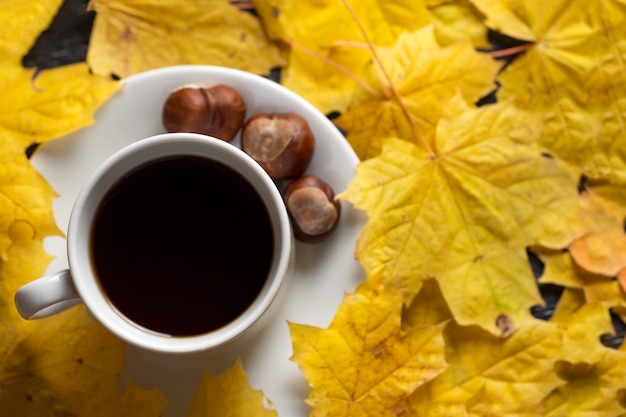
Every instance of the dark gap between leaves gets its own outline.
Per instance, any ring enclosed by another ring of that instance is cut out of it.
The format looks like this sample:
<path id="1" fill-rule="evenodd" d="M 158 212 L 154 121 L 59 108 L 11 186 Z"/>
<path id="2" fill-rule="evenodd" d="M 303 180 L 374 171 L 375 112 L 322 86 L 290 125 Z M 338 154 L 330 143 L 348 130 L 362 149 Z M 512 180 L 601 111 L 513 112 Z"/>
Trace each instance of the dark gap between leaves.
<path id="1" fill-rule="evenodd" d="M 87 11 L 88 0 L 65 0 L 48 28 L 42 32 L 26 55 L 22 58 L 22 65 L 27 68 L 47 69 L 84 61 L 86 60 L 87 49 L 95 15 L 93 11 Z"/>

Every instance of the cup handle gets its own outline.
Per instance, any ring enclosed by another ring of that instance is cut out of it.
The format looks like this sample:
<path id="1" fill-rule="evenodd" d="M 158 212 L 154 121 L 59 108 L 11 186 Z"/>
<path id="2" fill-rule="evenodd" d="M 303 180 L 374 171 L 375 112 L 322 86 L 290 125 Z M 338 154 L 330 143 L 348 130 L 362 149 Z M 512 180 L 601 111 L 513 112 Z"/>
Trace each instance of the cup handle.
<path id="1" fill-rule="evenodd" d="M 80 298 L 72 282 L 69 268 L 56 273 L 39 278 L 26 284 L 17 290 L 15 297 L 15 303 L 18 311 L 21 316 L 26 319 L 36 319 L 46 317 L 58 313 L 80 303 Z"/>

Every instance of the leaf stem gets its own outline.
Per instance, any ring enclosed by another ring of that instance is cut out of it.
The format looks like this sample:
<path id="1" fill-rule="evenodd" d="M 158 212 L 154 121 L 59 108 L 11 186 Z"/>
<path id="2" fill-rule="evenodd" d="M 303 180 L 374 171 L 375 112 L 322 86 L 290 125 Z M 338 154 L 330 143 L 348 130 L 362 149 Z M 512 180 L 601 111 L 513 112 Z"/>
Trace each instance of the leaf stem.
<path id="1" fill-rule="evenodd" d="M 343 41 L 339 40 L 341 41 L 336 41 L 331 44 L 331 48 L 349 47 L 357 49 L 368 49 L 369 51 L 369 45 L 365 43 L 361 42 L 349 41 Z"/>
<path id="2" fill-rule="evenodd" d="M 499 58 L 508 57 L 528 50 L 536 44 L 532 43 L 528 43 L 504 49 L 503 49 L 486 52 L 489 55 L 494 58 Z"/>
<path id="3" fill-rule="evenodd" d="M 376 51 L 376 49 L 369 37 L 365 29 L 353 8 L 348 0 L 342 0 L 346 8 L 349 12 L 357 25 L 372 54 L 374 60 L 383 74 L 395 99 L 401 108 L 405 116 L 411 125 L 416 138 L 418 141 L 424 148 L 431 158 L 435 158 L 436 156 L 431 147 L 421 132 L 414 118 L 407 108 L 394 85 L 379 56 Z"/>
<path id="4" fill-rule="evenodd" d="M 229 0 L 230 3 L 235 7 L 240 10 L 253 10 L 255 7 L 252 1 L 250 0 Z"/>
<path id="5" fill-rule="evenodd" d="M 356 82 L 360 86 L 371 94 L 378 96 L 384 95 L 379 91 L 370 86 L 347 69 L 338 63 L 320 54 L 291 39 L 287 38 L 281 38 L 282 42 L 311 56 L 333 67 L 341 72 Z"/>

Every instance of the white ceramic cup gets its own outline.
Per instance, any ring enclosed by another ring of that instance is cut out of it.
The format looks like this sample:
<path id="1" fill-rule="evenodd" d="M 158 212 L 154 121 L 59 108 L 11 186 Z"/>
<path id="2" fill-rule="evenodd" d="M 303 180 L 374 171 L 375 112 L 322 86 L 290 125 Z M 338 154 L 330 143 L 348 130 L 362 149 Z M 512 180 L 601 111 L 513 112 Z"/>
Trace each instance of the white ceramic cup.
<path id="1" fill-rule="evenodd" d="M 16 306 L 21 316 L 27 319 L 45 317 L 64 310 L 75 304 L 83 302 L 94 317 L 113 333 L 125 341 L 141 348 L 164 353 L 193 353 L 209 351 L 228 345 L 245 334 L 253 333 L 269 320 L 269 312 L 276 303 L 290 274 L 294 248 L 289 220 L 281 195 L 273 181 L 255 161 L 238 148 L 224 141 L 203 135 L 187 133 L 169 133 L 143 139 L 129 145 L 117 152 L 102 164 L 87 181 L 79 193 L 72 210 L 67 235 L 67 248 L 69 269 L 37 279 L 25 285 L 18 290 L 15 297 Z M 119 311 L 110 301 L 99 282 L 92 259 L 90 237 L 94 217 L 103 198 L 118 181 L 136 168 L 154 160 L 181 155 L 198 156 L 222 163 L 243 175 L 259 194 L 268 211 L 274 236 L 273 258 L 268 276 L 258 296 L 244 312 L 226 325 L 210 332 L 189 336 L 172 336 L 152 331 L 136 324 Z"/>

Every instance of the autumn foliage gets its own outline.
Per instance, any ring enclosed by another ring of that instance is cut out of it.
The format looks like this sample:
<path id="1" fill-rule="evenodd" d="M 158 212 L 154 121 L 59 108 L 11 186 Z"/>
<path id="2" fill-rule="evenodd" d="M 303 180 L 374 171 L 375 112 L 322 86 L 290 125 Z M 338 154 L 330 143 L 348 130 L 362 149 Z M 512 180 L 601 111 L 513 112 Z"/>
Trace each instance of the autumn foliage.
<path id="1" fill-rule="evenodd" d="M 600 342 L 601 336 L 614 333 L 612 320 L 626 319 L 626 48 L 626 3 L 620 0 L 419 0 L 326 0 L 322 1 L 256 0 L 252 3 L 202 0 L 188 2 L 91 0 L 89 7 L 97 12 L 86 62 L 36 73 L 21 66 L 20 60 L 60 6 L 60 1 L 7 1 L 0 9 L 1 93 L 0 120 L 0 410 L 19 410 L 25 416 L 159 415 L 167 402 L 157 390 L 144 391 L 129 385 L 123 396 L 115 390 L 115 376 L 123 361 L 122 344 L 108 336 L 80 309 L 72 310 L 44 325 L 17 321 L 11 302 L 16 288 L 41 274 L 50 260 L 42 245 L 44 237 L 59 234 L 50 208 L 56 193 L 30 165 L 23 151 L 27 146 L 52 140 L 91 123 L 94 110 L 121 87 L 110 75 L 123 77 L 151 68 L 188 63 L 222 65 L 262 74 L 281 66 L 281 83 L 331 115 L 361 160 L 355 179 L 338 197 L 366 213 L 368 220 L 354 248 L 368 279 L 345 298 L 328 329 L 290 322 L 293 358 L 310 386 L 311 416 L 626 416 L 626 348 L 608 348 Z M 263 407 L 263 395 L 249 388 L 240 362 L 219 377 L 205 375 L 188 416 L 211 415 L 205 404 L 230 410 L 228 415 L 275 415 Z M 556 284 L 564 289 L 550 321 L 534 318 L 530 309 L 543 303 L 538 284 Z M 56 343 L 75 347 L 80 336 L 94 341 L 81 350 L 54 349 Z M 539 277 L 532 271 L 529 254 L 541 260 L 543 269 Z M 254 8 L 256 16 L 236 8 Z M 84 372 L 86 360 L 94 372 Z"/>

